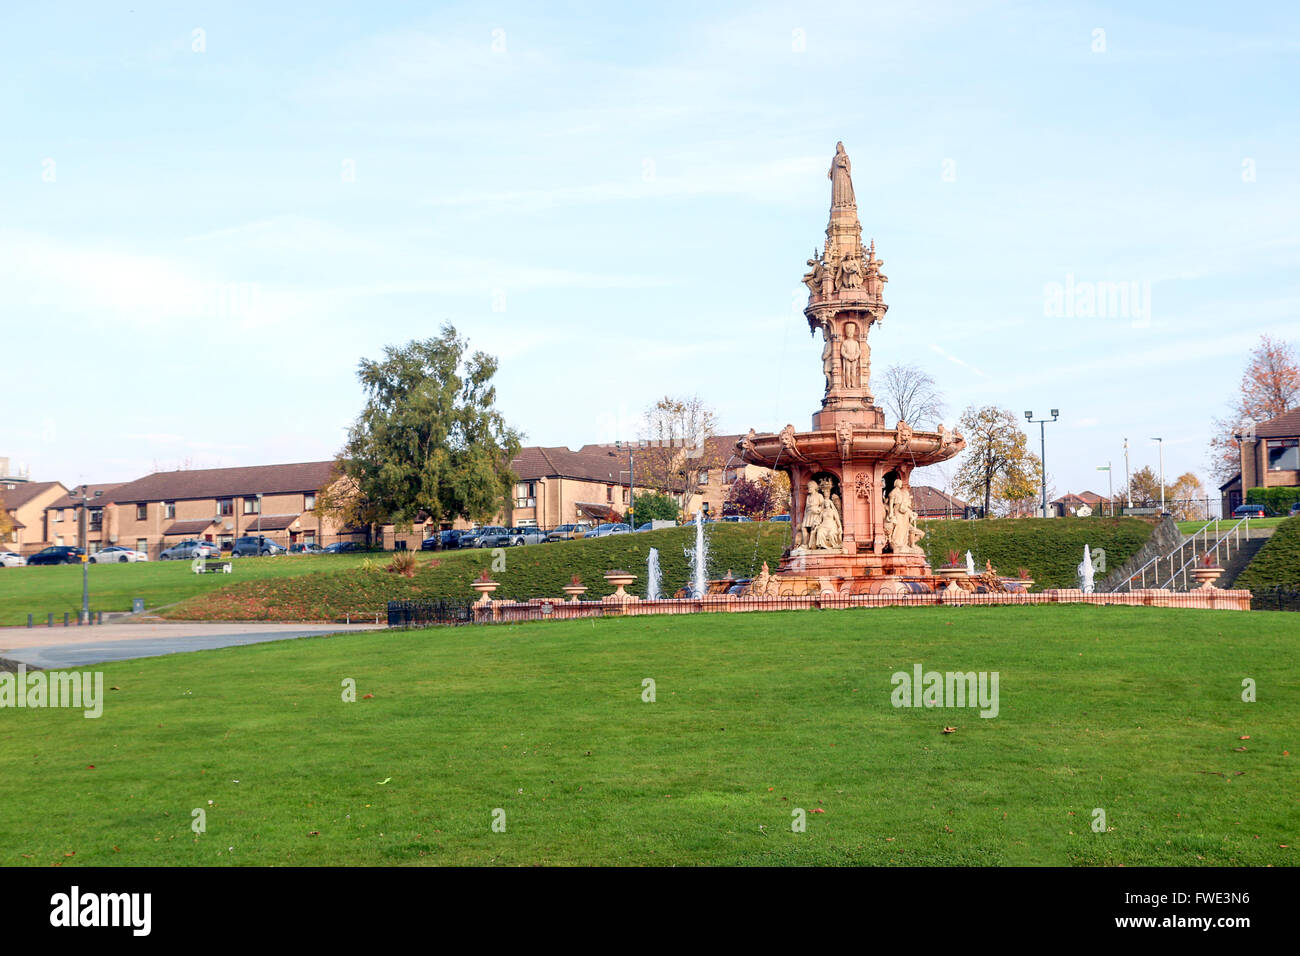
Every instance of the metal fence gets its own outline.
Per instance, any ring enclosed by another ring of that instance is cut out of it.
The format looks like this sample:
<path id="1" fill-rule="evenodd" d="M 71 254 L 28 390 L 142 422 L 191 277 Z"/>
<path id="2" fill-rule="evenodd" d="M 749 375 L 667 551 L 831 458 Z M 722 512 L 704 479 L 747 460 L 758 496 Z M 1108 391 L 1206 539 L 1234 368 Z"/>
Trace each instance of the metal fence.
<path id="1" fill-rule="evenodd" d="M 474 622 L 473 605 L 468 602 L 436 601 L 389 601 L 387 605 L 387 618 L 389 627 L 400 627 L 446 625 L 460 625 Z"/>
<path id="2" fill-rule="evenodd" d="M 1278 587 L 1276 588 L 1253 591 L 1251 606 L 1253 610 L 1269 610 L 1300 611 L 1300 589 Z"/>

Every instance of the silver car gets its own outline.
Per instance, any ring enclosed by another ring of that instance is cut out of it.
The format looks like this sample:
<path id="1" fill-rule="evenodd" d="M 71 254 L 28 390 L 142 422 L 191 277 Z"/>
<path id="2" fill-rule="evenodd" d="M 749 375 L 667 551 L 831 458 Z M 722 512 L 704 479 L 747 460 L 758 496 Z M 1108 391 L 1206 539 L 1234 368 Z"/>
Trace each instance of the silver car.
<path id="1" fill-rule="evenodd" d="M 171 546 L 160 553 L 159 560 L 190 560 L 196 557 L 207 558 L 220 557 L 220 549 L 212 543 L 195 539 L 189 539 Z"/>

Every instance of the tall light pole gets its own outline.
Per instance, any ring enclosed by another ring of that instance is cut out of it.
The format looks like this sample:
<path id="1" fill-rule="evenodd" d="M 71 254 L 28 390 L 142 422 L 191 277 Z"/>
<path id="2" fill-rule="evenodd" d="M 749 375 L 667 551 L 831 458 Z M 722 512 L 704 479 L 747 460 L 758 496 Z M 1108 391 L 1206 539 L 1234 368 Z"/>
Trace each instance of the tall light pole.
<path id="1" fill-rule="evenodd" d="M 92 497 L 89 493 L 88 485 L 83 484 L 81 491 L 82 512 L 81 531 L 81 559 L 83 570 L 83 587 L 81 617 L 81 623 L 89 625 L 90 619 L 88 589 L 88 568 L 89 562 L 88 545 L 89 523 L 88 505 L 92 499 L 102 495 L 102 489 L 97 489 Z"/>
<path id="2" fill-rule="evenodd" d="M 1113 479 L 1112 463 L 1109 460 L 1107 466 L 1097 466 L 1097 470 L 1105 470 L 1108 474 L 1108 498 L 1110 506 L 1110 517 L 1114 516 Z"/>
<path id="3" fill-rule="evenodd" d="M 257 536 L 257 552 L 260 557 L 263 543 L 260 531 L 260 522 L 262 510 L 263 493 L 260 492 L 256 494 L 257 506 L 256 532 Z"/>
<path id="4" fill-rule="evenodd" d="M 1150 440 L 1157 442 L 1159 447 L 1160 489 L 1161 513 L 1163 514 L 1165 510 L 1165 485 L 1163 465 L 1163 438 L 1159 437 L 1154 437 Z"/>
<path id="5" fill-rule="evenodd" d="M 1049 422 L 1055 422 L 1059 415 L 1059 409 L 1050 409 L 1051 419 L 1034 420 L 1032 411 L 1025 411 L 1026 418 L 1029 423 L 1040 423 L 1040 456 L 1042 485 L 1041 500 L 1042 517 L 1047 518 L 1046 480 L 1045 445 L 1045 424 Z"/>
<path id="6" fill-rule="evenodd" d="M 1129 458 L 1129 445 L 1126 437 L 1124 443 L 1125 467 L 1125 482 L 1127 507 L 1132 509 L 1132 496 L 1131 492 L 1132 488 L 1131 484 Z"/>

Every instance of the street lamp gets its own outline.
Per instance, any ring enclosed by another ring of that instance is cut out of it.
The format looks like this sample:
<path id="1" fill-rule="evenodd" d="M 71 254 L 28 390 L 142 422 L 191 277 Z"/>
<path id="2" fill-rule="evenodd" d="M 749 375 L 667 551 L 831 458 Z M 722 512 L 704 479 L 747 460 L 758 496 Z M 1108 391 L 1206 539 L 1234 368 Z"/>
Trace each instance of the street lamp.
<path id="1" fill-rule="evenodd" d="M 256 532 L 257 536 L 257 552 L 260 557 L 263 543 L 260 531 L 260 522 L 262 511 L 263 492 L 256 493 L 257 507 Z"/>
<path id="2" fill-rule="evenodd" d="M 1034 420 L 1032 411 L 1027 410 L 1025 414 L 1027 421 L 1032 424 L 1036 423 L 1040 424 L 1040 445 L 1041 483 L 1041 499 L 1042 517 L 1047 518 L 1046 479 L 1045 448 L 1045 424 L 1049 422 L 1055 422 L 1059 415 L 1059 409 L 1050 409 L 1051 419 Z"/>
<path id="3" fill-rule="evenodd" d="M 1161 504 L 1161 510 L 1162 516 L 1165 511 L 1165 483 L 1163 465 L 1163 437 L 1154 437 L 1150 440 L 1157 442 L 1159 447 L 1160 479 L 1160 484 L 1161 492 L 1160 496 Z"/>
<path id="4" fill-rule="evenodd" d="M 81 619 L 81 624 L 90 624 L 88 588 L 88 568 L 89 562 L 88 545 L 89 523 L 88 506 L 90 501 L 103 495 L 102 489 L 96 489 L 92 497 L 89 493 L 88 485 L 83 484 L 81 491 L 82 512 L 81 531 L 81 545 L 82 553 L 81 558 L 83 570 L 83 585 Z"/>
<path id="5" fill-rule="evenodd" d="M 629 476 L 629 505 L 627 511 L 627 516 L 631 525 L 635 531 L 635 486 L 634 463 L 634 444 L 628 441 L 627 445 L 629 465 L 627 472 Z M 636 443 L 636 447 L 645 448 L 648 443 L 645 439 L 641 439 Z M 616 439 L 615 444 L 615 449 L 621 449 L 625 443 Z"/>
<path id="6" fill-rule="evenodd" d="M 1125 469 L 1125 476 L 1126 498 L 1127 506 L 1130 510 L 1133 506 L 1132 497 L 1132 488 L 1130 475 L 1129 452 L 1129 445 L 1126 437 L 1124 441 Z"/>

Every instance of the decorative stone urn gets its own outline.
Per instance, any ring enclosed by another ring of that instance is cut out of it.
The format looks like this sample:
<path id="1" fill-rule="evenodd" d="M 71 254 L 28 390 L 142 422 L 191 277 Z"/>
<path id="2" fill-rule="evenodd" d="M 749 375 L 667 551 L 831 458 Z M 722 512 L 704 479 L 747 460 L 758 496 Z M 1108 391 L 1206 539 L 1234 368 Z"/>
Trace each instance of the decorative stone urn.
<path id="1" fill-rule="evenodd" d="M 958 582 L 966 579 L 969 576 L 966 567 L 941 567 L 934 570 L 934 574 L 944 580 L 949 582 L 950 586 L 954 585 Z"/>
<path id="2" fill-rule="evenodd" d="M 472 586 L 480 595 L 479 604 L 490 604 L 492 600 L 491 596 L 499 586 L 499 582 L 488 579 L 481 578 L 474 581 Z"/>
<path id="3" fill-rule="evenodd" d="M 587 586 L 579 584 L 571 584 L 563 586 L 563 591 L 569 596 L 570 602 L 574 603 L 578 602 L 582 599 L 582 595 L 588 590 Z"/>
<path id="4" fill-rule="evenodd" d="M 617 570 L 608 572 L 604 576 L 605 580 L 615 587 L 616 591 L 604 600 L 611 601 L 627 601 L 638 600 L 635 596 L 626 593 L 625 587 L 630 586 L 635 579 L 636 575 Z"/>
<path id="5" fill-rule="evenodd" d="M 1222 574 L 1224 569 L 1221 567 L 1211 567 L 1201 566 L 1192 569 L 1192 575 L 1200 584 L 1200 589 L 1214 589 L 1214 583 Z"/>
<path id="6" fill-rule="evenodd" d="M 1014 579 L 1017 584 L 1021 585 L 1026 592 L 1028 592 L 1034 583 L 1034 579 L 1030 578 L 1017 578 L 1019 579 Z"/>

